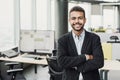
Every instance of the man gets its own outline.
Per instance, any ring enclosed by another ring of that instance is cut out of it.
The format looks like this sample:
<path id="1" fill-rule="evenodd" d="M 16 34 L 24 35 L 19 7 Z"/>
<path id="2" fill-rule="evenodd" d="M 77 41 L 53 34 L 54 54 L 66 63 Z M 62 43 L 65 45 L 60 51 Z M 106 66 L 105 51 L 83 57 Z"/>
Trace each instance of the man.
<path id="1" fill-rule="evenodd" d="M 72 27 L 72 31 L 67 33 L 66 34 L 59 38 L 58 43 L 58 49 L 57 53 L 58 59 L 58 63 L 64 70 L 63 77 L 62 75 L 62 80 L 100 80 L 99 70 L 98 69 L 104 66 L 104 60 L 103 53 L 99 36 L 93 33 L 91 33 L 87 31 L 84 29 L 84 25 L 86 22 L 85 12 L 84 9 L 78 6 L 76 6 L 72 8 L 69 13 L 69 21 Z"/>

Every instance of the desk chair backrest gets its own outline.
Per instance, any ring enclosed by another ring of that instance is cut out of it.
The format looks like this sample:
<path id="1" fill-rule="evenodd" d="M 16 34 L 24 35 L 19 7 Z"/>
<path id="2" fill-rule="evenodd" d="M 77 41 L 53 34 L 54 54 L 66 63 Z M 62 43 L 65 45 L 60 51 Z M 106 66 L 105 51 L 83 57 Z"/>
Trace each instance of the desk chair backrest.
<path id="1" fill-rule="evenodd" d="M 57 58 L 56 54 L 57 50 L 53 50 L 53 55 L 50 57 L 46 58 L 48 63 L 49 72 L 50 76 L 50 80 L 62 80 L 63 69 L 60 67 L 57 61 Z"/>
<path id="2" fill-rule="evenodd" d="M 0 69 L 0 80 L 2 80 L 1 71 Z"/>
<path id="3" fill-rule="evenodd" d="M 62 80 L 63 69 L 58 65 L 56 57 L 49 57 L 51 58 L 47 58 L 48 65 L 50 77 L 50 80 Z"/>
<path id="4" fill-rule="evenodd" d="M 58 65 L 56 57 L 49 57 L 51 58 L 47 58 L 48 66 L 50 70 L 51 73 L 58 75 L 63 73 L 63 72 L 62 68 Z"/>
<path id="5" fill-rule="evenodd" d="M 25 78 L 22 74 L 23 69 L 21 65 L 22 64 L 20 64 L 16 62 L 8 62 L 10 63 L 6 63 L 4 64 L 10 68 L 7 70 L 8 75 L 12 76 L 11 77 L 11 79 L 9 80 L 27 80 Z"/>

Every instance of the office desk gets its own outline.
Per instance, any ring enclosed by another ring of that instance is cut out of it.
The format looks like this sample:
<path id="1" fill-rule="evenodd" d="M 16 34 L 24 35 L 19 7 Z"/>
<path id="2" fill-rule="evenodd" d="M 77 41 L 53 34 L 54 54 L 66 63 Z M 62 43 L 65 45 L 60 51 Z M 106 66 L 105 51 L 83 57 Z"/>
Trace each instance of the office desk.
<path id="1" fill-rule="evenodd" d="M 5 57 L 0 57 L 0 60 L 4 61 L 8 61 L 17 62 L 24 63 L 35 64 L 35 73 L 37 73 L 37 64 L 43 65 L 47 65 L 47 63 L 46 56 L 34 55 L 29 54 L 25 53 L 26 54 L 19 55 L 16 57 L 11 58 Z M 38 59 L 35 59 L 35 57 L 39 57 L 43 59 L 38 60 L 40 59 L 36 60 Z"/>
<path id="2" fill-rule="evenodd" d="M 120 70 L 120 62 L 116 60 L 105 60 L 105 63 L 103 68 L 100 69 L 102 69 L 105 70 L 103 69 L 108 70 Z"/>
<path id="3" fill-rule="evenodd" d="M 111 70 L 120 70 L 120 62 L 115 60 L 105 60 L 105 62 L 104 67 L 100 69 L 101 80 L 108 80 L 108 72 Z"/>
<path id="4" fill-rule="evenodd" d="M 25 56 L 30 54 L 24 53 L 26 54 L 19 55 L 16 57 L 10 58 L 4 57 L 0 57 L 0 60 L 7 61 L 11 61 L 25 63 L 36 64 L 47 65 L 46 56 L 31 55 L 34 56 L 39 57 L 43 59 L 37 60 L 35 58 L 31 57 L 27 57 Z"/>

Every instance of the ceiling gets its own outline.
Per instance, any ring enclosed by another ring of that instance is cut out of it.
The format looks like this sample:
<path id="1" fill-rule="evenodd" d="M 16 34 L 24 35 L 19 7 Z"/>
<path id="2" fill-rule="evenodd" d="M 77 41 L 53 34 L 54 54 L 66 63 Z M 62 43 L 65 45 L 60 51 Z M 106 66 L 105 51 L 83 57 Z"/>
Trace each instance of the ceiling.
<path id="1" fill-rule="evenodd" d="M 71 1 L 78 1 L 83 2 L 96 3 L 119 3 L 120 1 L 120 0 L 68 0 Z"/>

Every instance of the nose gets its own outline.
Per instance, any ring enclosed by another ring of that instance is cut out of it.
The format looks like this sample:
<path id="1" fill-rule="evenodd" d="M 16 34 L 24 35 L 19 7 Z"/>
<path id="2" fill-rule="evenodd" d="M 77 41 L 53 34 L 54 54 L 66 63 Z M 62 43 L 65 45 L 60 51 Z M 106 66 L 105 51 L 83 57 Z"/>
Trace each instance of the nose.
<path id="1" fill-rule="evenodd" d="M 79 21 L 78 17 L 77 19 L 76 17 L 75 22 L 78 23 Z"/>

